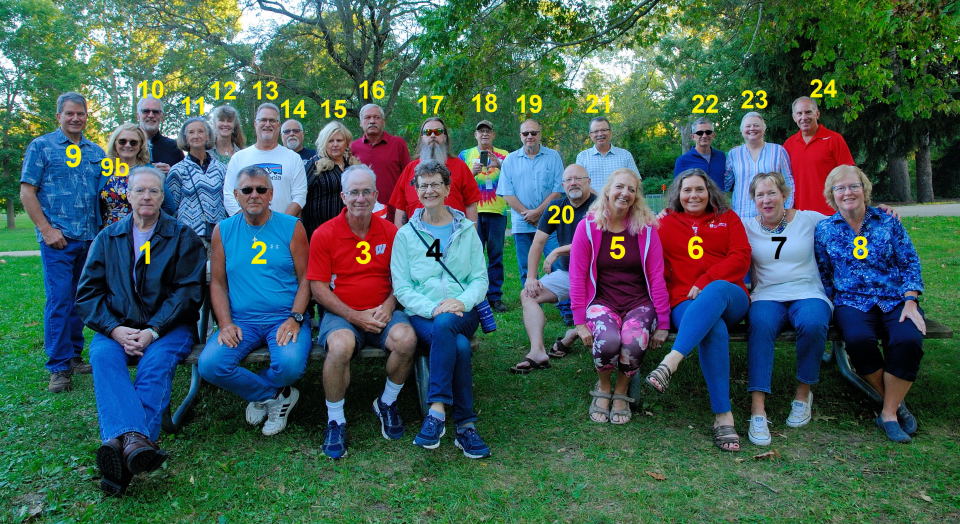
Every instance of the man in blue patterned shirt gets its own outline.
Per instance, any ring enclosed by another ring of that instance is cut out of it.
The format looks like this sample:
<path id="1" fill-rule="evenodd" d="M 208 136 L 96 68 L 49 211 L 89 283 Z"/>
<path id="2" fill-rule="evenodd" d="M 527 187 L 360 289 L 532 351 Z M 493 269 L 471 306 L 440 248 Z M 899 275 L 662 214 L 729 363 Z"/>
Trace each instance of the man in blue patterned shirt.
<path id="1" fill-rule="evenodd" d="M 56 117 L 60 125 L 56 131 L 36 138 L 27 147 L 22 167 L 20 197 L 26 211 L 35 225 L 42 261 L 46 299 L 44 310 L 44 344 L 48 359 L 46 367 L 51 374 L 48 389 L 54 393 L 70 390 L 72 386 L 71 373 L 90 373 L 90 366 L 80 359 L 84 341 L 82 332 L 83 323 L 75 310 L 77 284 L 91 243 L 98 231 L 101 223 L 98 194 L 105 178 L 101 174 L 101 161 L 105 155 L 101 148 L 82 136 L 87 122 L 87 107 L 85 98 L 78 93 L 68 92 L 58 96 Z"/>

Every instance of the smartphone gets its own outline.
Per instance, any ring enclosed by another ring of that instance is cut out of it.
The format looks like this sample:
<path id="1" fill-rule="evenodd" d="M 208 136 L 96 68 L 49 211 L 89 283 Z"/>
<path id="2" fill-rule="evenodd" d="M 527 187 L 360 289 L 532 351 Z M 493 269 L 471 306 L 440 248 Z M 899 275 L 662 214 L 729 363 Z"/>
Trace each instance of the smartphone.
<path id="1" fill-rule="evenodd" d="M 479 159 L 480 163 L 484 166 L 488 166 L 489 164 L 489 152 L 487 151 L 481 151 L 480 154 Z"/>

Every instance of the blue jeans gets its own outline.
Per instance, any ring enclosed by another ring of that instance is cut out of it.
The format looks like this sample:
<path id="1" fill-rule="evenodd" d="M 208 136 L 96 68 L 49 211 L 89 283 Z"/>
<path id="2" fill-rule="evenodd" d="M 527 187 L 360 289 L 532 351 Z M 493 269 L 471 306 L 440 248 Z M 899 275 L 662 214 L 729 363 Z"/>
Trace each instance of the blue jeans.
<path id="1" fill-rule="evenodd" d="M 741 321 L 747 312 L 749 303 L 746 293 L 739 287 L 727 281 L 718 280 L 712 282 L 703 288 L 695 300 L 686 300 L 674 307 L 671 313 L 671 323 L 679 328 L 673 347 L 686 357 L 699 345 L 699 360 L 710 398 L 711 408 L 715 414 L 725 413 L 731 411 L 730 395 L 729 346 L 729 338 L 728 327 L 736 324 Z"/>
<path id="2" fill-rule="evenodd" d="M 528 233 L 513 233 L 515 247 L 520 275 L 520 282 L 521 288 L 525 283 L 528 269 L 527 264 L 529 251 L 532 244 L 535 233 L 532 232 Z M 558 241 L 555 233 L 550 235 L 545 245 L 542 257 L 544 257 L 558 247 Z"/>
<path id="3" fill-rule="evenodd" d="M 503 255 L 507 217 L 501 214 L 487 213 L 480 212 L 478 216 L 477 230 L 481 241 L 486 250 L 488 262 L 487 268 L 489 285 L 486 298 L 491 302 L 501 300 L 502 296 L 502 286 L 504 278 Z"/>
<path id="4" fill-rule="evenodd" d="M 899 321 L 905 302 L 885 313 L 877 306 L 872 307 L 867 313 L 850 306 L 837 306 L 835 313 L 836 322 L 842 332 L 846 351 L 858 374 L 865 375 L 881 370 L 908 382 L 915 382 L 923 354 L 923 336 L 910 318 Z M 884 354 L 880 352 L 878 340 L 883 340 Z"/>
<path id="5" fill-rule="evenodd" d="M 410 316 L 410 322 L 414 329 L 421 347 L 429 346 L 430 375 L 427 402 L 439 402 L 453 406 L 453 419 L 457 426 L 477 420 L 473 407 L 472 378 L 472 352 L 470 340 L 479 325 L 479 315 L 471 309 L 460 317 L 450 313 L 443 313 L 430 320 L 416 315 Z"/>
<path id="6" fill-rule="evenodd" d="M 44 324 L 44 345 L 48 357 L 46 368 L 51 373 L 70 370 L 70 358 L 80 357 L 84 344 L 83 329 L 84 325 L 75 308 L 77 287 L 91 242 L 65 238 L 67 245 L 62 249 L 55 249 L 40 241 L 40 248 L 46 299 L 43 316 Z"/>
<path id="7" fill-rule="evenodd" d="M 799 382 L 806 384 L 818 383 L 821 358 L 824 351 L 831 314 L 831 309 L 825 301 L 817 298 L 808 298 L 784 302 L 766 300 L 753 301 L 749 310 L 748 339 L 748 391 L 760 391 L 771 394 L 771 382 L 774 360 L 774 346 L 776 338 L 785 326 L 787 318 L 796 332 L 796 352 L 797 356 L 796 377 Z"/>
<path id="8" fill-rule="evenodd" d="M 219 343 L 217 339 L 219 331 L 211 335 L 199 359 L 198 366 L 201 377 L 205 380 L 237 395 L 250 402 L 258 402 L 274 398 L 281 388 L 292 384 L 304 374 L 312 345 L 310 326 L 308 322 L 304 322 L 297 336 L 297 340 L 282 346 L 277 344 L 276 333 L 283 321 L 270 323 L 235 322 L 241 330 L 243 338 L 235 349 Z M 241 360 L 251 352 L 267 344 L 270 355 L 270 366 L 257 374 L 239 365 Z"/>
<path id="9" fill-rule="evenodd" d="M 195 337 L 195 326 L 179 326 L 156 340 L 147 347 L 136 368 L 136 378 L 131 384 L 128 366 L 130 358 L 124 351 L 122 346 L 111 338 L 99 333 L 95 334 L 90 345 L 90 360 L 93 370 L 94 389 L 99 421 L 101 440 L 106 441 L 128 432 L 139 432 L 155 442 L 159 437 L 162 416 L 169 404 L 175 367 L 190 353 Z"/>

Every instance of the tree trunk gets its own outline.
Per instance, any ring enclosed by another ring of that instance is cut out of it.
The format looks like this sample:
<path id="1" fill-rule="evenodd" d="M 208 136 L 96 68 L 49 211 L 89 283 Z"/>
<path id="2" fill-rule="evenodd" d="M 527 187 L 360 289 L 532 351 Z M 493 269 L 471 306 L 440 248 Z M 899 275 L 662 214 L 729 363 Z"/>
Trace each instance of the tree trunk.
<path id="1" fill-rule="evenodd" d="M 934 198 L 931 161 L 929 139 L 929 132 L 924 132 L 920 138 L 920 146 L 916 154 L 916 170 L 917 202 L 932 202 Z"/>
<path id="2" fill-rule="evenodd" d="M 894 200 L 900 202 L 911 202 L 912 198 L 910 188 L 910 183 L 908 165 L 905 155 L 901 154 L 891 153 L 888 157 L 887 173 L 890 186 L 891 195 Z"/>
<path id="3" fill-rule="evenodd" d="M 9 197 L 6 200 L 7 229 L 11 230 L 15 229 L 15 203 L 13 198 Z"/>

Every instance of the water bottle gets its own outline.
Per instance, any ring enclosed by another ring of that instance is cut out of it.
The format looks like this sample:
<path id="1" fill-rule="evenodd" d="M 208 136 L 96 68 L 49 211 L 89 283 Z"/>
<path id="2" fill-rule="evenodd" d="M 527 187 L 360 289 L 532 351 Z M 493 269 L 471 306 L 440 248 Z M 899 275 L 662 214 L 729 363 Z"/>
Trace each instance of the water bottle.
<path id="1" fill-rule="evenodd" d="M 489 302 L 485 299 L 477 305 L 475 309 L 479 316 L 480 324 L 481 328 L 484 333 L 489 333 L 495 331 L 497 328 L 496 322 Z"/>

